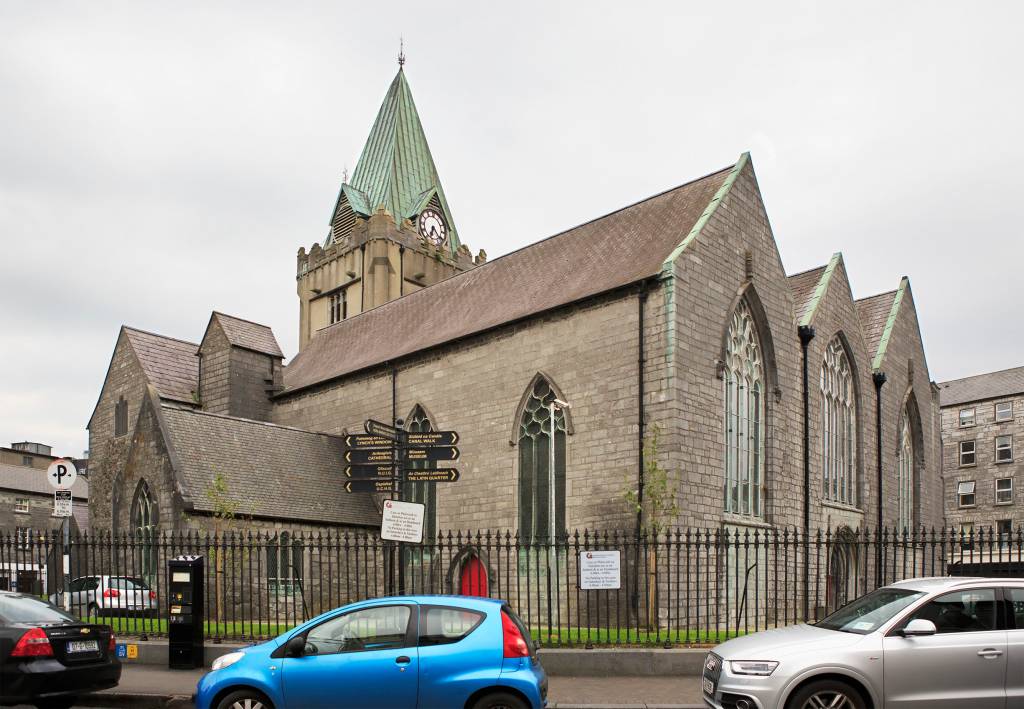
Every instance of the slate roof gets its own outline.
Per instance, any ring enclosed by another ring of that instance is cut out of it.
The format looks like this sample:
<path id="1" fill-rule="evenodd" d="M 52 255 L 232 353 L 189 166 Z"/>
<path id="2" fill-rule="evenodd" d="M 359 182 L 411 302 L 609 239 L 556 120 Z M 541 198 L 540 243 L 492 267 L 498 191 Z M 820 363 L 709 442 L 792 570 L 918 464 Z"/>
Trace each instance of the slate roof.
<path id="1" fill-rule="evenodd" d="M 940 406 L 945 407 L 975 401 L 997 398 L 1024 393 L 1024 366 L 952 380 L 938 384 L 940 392 Z"/>
<path id="2" fill-rule="evenodd" d="M 854 301 L 865 338 L 869 355 L 872 359 L 876 357 L 884 329 L 888 319 L 897 290 L 893 290 Z"/>
<path id="3" fill-rule="evenodd" d="M 0 488 L 10 490 L 46 496 L 52 498 L 54 490 L 47 479 L 45 470 L 37 468 L 0 463 Z M 74 499 L 84 501 L 88 500 L 89 486 L 87 479 L 78 475 L 72 489 L 72 495 Z"/>
<path id="4" fill-rule="evenodd" d="M 215 504 L 207 494 L 219 473 L 227 485 L 227 499 L 237 504 L 236 515 L 363 526 L 378 526 L 381 520 L 370 494 L 348 494 L 342 488 L 343 440 L 338 437 L 270 424 L 258 421 L 203 412 L 171 404 L 162 404 L 161 413 L 174 463 L 186 486 L 196 511 L 215 513 Z"/>
<path id="5" fill-rule="evenodd" d="M 794 297 L 795 314 L 797 323 L 801 322 L 810 310 L 813 302 L 817 286 L 826 269 L 826 264 L 812 269 L 788 276 L 787 280 Z"/>
<path id="6" fill-rule="evenodd" d="M 389 87 L 349 183 L 343 184 L 339 199 L 344 194 L 352 208 L 366 216 L 371 216 L 379 207 L 383 207 L 398 221 L 418 215 L 432 195 L 436 194 L 445 214 L 448 228 L 448 247 L 454 254 L 458 249 L 460 242 L 404 71 L 400 69 Z"/>
<path id="7" fill-rule="evenodd" d="M 374 365 L 652 277 L 661 273 L 663 263 L 701 216 L 733 168 L 729 167 L 556 235 L 321 330 L 285 369 L 285 394 Z"/>
<path id="8" fill-rule="evenodd" d="M 198 348 L 197 344 L 148 332 L 125 326 L 124 331 L 132 347 L 149 382 L 156 387 L 161 397 L 194 404 L 192 392 L 198 390 L 199 363 L 196 354 Z"/>
<path id="9" fill-rule="evenodd" d="M 219 322 L 228 340 L 231 345 L 282 358 L 283 354 L 270 327 L 214 311 L 211 317 Z"/>

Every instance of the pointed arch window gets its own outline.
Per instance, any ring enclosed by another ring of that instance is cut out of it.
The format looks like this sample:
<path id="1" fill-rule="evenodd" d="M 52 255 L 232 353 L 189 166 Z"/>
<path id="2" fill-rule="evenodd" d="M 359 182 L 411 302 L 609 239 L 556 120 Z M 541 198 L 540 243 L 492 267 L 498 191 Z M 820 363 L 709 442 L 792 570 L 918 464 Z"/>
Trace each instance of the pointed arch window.
<path id="1" fill-rule="evenodd" d="M 436 507 L 437 503 L 436 484 L 424 482 L 404 484 L 403 499 L 410 502 L 424 504 L 424 520 L 423 535 L 424 543 L 429 543 L 436 540 Z M 406 430 L 410 432 L 433 432 L 434 428 L 428 416 L 422 407 L 418 403 L 406 420 Z M 409 467 L 425 467 L 426 463 L 415 463 Z"/>
<path id="2" fill-rule="evenodd" d="M 820 383 L 823 495 L 826 500 L 851 505 L 857 505 L 856 472 L 856 448 L 855 444 L 857 427 L 854 385 L 850 364 L 840 338 L 836 335 L 827 347 L 821 369 Z"/>
<path id="3" fill-rule="evenodd" d="M 911 429 L 909 412 L 905 409 L 903 413 L 900 429 L 899 439 L 900 445 L 897 457 L 897 484 L 898 524 L 900 530 L 911 528 L 913 524 L 914 488 L 913 480 L 914 456 L 913 438 Z"/>
<path id="4" fill-rule="evenodd" d="M 155 544 L 155 535 L 159 521 L 159 509 L 156 501 L 146 481 L 140 480 L 132 504 L 130 519 L 131 528 L 138 539 L 139 566 L 141 575 L 148 581 L 154 580 L 158 571 L 157 548 Z"/>
<path id="5" fill-rule="evenodd" d="M 726 438 L 724 508 L 726 512 L 753 517 L 763 517 L 765 386 L 763 355 L 750 307 L 744 297 L 733 314 L 727 331 L 724 385 Z"/>
<path id="6" fill-rule="evenodd" d="M 523 540 L 547 540 L 550 535 L 550 495 L 549 472 L 551 468 L 551 430 L 550 405 L 557 397 L 549 381 L 542 376 L 538 376 L 527 391 L 519 420 L 517 444 L 519 449 L 519 534 Z M 565 529 L 565 515 L 566 422 L 564 411 L 555 408 L 554 471 L 555 527 L 556 535 Z"/>
<path id="7" fill-rule="evenodd" d="M 128 404 L 124 397 L 121 395 L 115 405 L 114 412 L 114 436 L 120 436 L 125 435 L 128 431 Z"/>
<path id="8" fill-rule="evenodd" d="M 302 540 L 294 538 L 288 531 L 283 531 L 274 539 L 270 539 L 267 545 L 267 572 L 270 589 L 276 593 L 291 594 L 300 590 L 303 576 L 303 552 L 304 548 Z"/>

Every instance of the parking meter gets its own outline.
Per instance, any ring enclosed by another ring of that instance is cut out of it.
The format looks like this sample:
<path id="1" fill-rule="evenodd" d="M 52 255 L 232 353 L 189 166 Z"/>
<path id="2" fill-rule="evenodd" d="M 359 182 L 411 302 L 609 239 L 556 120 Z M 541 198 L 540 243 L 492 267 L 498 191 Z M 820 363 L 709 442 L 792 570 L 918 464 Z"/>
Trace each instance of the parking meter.
<path id="1" fill-rule="evenodd" d="M 204 567 L 203 556 L 185 555 L 168 560 L 168 586 L 169 592 L 168 611 L 169 667 L 173 669 L 189 669 L 202 667 L 204 663 Z"/>

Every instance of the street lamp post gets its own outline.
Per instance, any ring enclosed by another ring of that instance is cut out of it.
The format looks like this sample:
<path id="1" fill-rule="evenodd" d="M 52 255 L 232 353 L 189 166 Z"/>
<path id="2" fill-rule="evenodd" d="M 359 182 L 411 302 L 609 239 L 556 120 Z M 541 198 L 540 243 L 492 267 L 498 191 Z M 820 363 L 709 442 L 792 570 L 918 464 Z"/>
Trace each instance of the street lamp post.
<path id="1" fill-rule="evenodd" d="M 556 456 L 555 452 L 556 444 L 556 410 L 567 410 L 572 407 L 569 403 L 555 398 L 549 404 L 549 420 L 550 430 L 549 453 L 548 488 L 548 506 L 549 524 L 547 566 L 548 626 L 549 640 L 553 623 L 552 614 L 553 588 L 552 579 L 553 559 L 555 552 L 556 518 L 556 477 L 555 472 Z"/>

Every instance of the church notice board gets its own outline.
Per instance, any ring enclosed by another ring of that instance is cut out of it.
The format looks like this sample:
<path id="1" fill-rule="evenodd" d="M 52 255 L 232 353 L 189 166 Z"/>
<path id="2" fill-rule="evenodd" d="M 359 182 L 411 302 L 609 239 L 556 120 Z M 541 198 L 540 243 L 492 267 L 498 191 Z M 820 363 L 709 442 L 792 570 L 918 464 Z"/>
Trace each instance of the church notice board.
<path id="1" fill-rule="evenodd" d="M 424 504 L 405 502 L 394 500 L 384 500 L 381 533 L 382 539 L 394 541 L 415 543 L 422 543 L 424 514 Z"/>
<path id="2" fill-rule="evenodd" d="M 620 558 L 620 551 L 615 550 L 611 551 L 580 551 L 579 580 L 579 586 L 581 590 L 612 590 L 619 589 L 621 585 Z"/>

